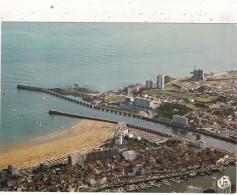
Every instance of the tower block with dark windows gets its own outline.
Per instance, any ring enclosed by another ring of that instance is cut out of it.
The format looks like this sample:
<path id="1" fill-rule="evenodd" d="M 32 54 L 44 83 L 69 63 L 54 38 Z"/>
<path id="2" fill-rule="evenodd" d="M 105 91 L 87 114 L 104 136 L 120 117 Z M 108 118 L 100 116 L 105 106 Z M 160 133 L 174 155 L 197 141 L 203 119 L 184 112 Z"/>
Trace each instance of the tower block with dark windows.
<path id="1" fill-rule="evenodd" d="M 165 79 L 164 75 L 162 74 L 160 75 L 158 75 L 157 78 L 157 88 L 160 89 L 164 89 Z"/>
<path id="2" fill-rule="evenodd" d="M 193 72 L 190 72 L 190 74 L 193 74 L 192 79 L 192 80 L 197 81 L 204 81 L 205 80 L 203 70 L 199 69 L 197 71 L 196 67 Z"/>

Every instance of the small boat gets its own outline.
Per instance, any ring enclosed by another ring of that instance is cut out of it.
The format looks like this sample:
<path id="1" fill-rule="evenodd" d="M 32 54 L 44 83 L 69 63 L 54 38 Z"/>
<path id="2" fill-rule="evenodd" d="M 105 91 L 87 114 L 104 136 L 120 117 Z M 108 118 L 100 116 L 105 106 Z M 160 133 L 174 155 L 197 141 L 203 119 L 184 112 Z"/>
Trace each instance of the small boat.
<path id="1" fill-rule="evenodd" d="M 37 121 L 36 123 L 38 124 L 40 122 Z"/>
<path id="2" fill-rule="evenodd" d="M 39 127 L 43 126 L 41 125 L 40 123 Z"/>
<path id="3" fill-rule="evenodd" d="M 4 92 L 4 95 L 6 95 L 6 92 Z"/>
<path id="4" fill-rule="evenodd" d="M 41 98 L 44 100 L 45 100 L 45 97 Z"/>
<path id="5" fill-rule="evenodd" d="M 16 112 L 17 110 L 18 109 L 13 110 Z"/>

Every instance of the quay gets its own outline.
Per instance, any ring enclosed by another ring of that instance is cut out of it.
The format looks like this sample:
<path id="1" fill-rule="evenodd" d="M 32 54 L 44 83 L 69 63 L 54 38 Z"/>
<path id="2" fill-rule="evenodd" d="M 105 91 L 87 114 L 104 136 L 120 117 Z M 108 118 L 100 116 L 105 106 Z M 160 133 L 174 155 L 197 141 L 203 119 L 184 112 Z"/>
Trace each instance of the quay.
<path id="1" fill-rule="evenodd" d="M 175 124 L 169 121 L 165 120 L 156 119 L 144 117 L 141 117 L 141 119 L 152 122 L 157 123 L 159 123 L 163 124 L 177 128 L 183 129 L 185 130 L 194 132 L 205 135 L 212 137 L 235 144 L 237 144 L 237 140 L 235 139 L 230 138 L 226 137 L 224 137 L 220 135 L 205 131 L 200 129 L 196 129 L 192 127 L 183 126 L 181 125 Z"/>
<path id="2" fill-rule="evenodd" d="M 99 192 L 106 189 L 122 187 L 127 186 L 125 185 L 137 184 L 145 182 L 154 181 L 159 182 L 164 179 L 168 179 L 172 178 L 179 177 L 183 179 L 186 178 L 191 177 L 190 174 L 194 172 L 192 169 L 191 171 L 187 171 L 175 173 L 165 175 L 161 175 L 157 174 L 158 175 L 145 175 L 142 177 L 138 177 L 128 178 L 122 179 L 119 181 L 114 182 L 106 186 L 99 186 L 95 189 L 88 189 L 83 192 L 89 192 L 94 191 Z M 196 170 L 195 169 L 195 173 L 196 175 L 202 173 L 207 174 L 208 171 L 205 167 L 204 169 Z M 209 170 L 209 172 L 217 172 L 217 170 L 213 169 L 214 170 Z"/>

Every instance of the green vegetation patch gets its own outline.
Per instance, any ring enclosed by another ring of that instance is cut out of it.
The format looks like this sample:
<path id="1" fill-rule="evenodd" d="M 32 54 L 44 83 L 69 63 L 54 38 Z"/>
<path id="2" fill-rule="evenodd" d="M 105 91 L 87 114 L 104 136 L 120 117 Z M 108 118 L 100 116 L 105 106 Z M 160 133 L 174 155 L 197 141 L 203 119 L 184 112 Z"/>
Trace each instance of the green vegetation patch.
<path id="1" fill-rule="evenodd" d="M 212 101 L 212 99 L 203 97 L 199 97 L 195 98 L 195 101 L 198 102 L 208 102 Z"/>
<path id="2" fill-rule="evenodd" d="M 214 96 L 211 102 L 212 103 L 223 102 L 227 102 L 227 98 L 223 96 L 216 96 L 215 98 Z"/>
<path id="3" fill-rule="evenodd" d="M 105 101 L 109 103 L 118 103 L 124 99 L 126 97 L 124 96 L 114 96 L 116 97 L 112 96 L 107 96 L 109 97 L 106 97 Z"/>
<path id="4" fill-rule="evenodd" d="M 126 97 L 124 96 L 114 96 L 121 101 Z"/>
<path id="5" fill-rule="evenodd" d="M 157 90 L 145 90 L 141 92 L 143 93 L 142 94 L 154 95 L 159 96 L 167 95 L 170 96 L 177 96 L 177 93 L 175 91 L 171 90 L 167 91 Z"/>
<path id="6" fill-rule="evenodd" d="M 175 115 L 181 115 L 181 116 L 186 114 L 190 112 L 191 110 L 192 112 L 192 109 L 184 105 L 177 104 L 173 103 L 164 103 L 166 104 L 162 104 L 159 108 L 156 109 L 157 113 L 156 117 L 166 119 L 172 120 L 174 114 Z"/>
<path id="7" fill-rule="evenodd" d="M 166 86 L 166 88 L 170 88 L 176 90 L 180 89 L 181 87 L 179 85 L 175 84 L 170 84 Z"/>
<path id="8" fill-rule="evenodd" d="M 224 116 L 234 115 L 234 113 L 233 109 L 229 108 L 223 108 L 219 109 L 214 109 L 213 114 L 218 115 L 223 117 Z"/>
<path id="9" fill-rule="evenodd" d="M 208 108 L 210 107 L 206 105 L 205 102 L 196 102 L 193 104 L 197 107 L 202 108 Z"/>
<path id="10" fill-rule="evenodd" d="M 135 139 L 131 138 L 133 139 L 131 139 L 127 137 L 125 137 L 125 139 L 127 142 L 126 146 L 128 149 L 129 150 L 144 150 L 148 147 L 157 147 L 157 144 L 151 143 L 147 141 L 143 140 L 144 141 L 139 141 Z"/>
<path id="11" fill-rule="evenodd" d="M 172 139 L 168 140 L 163 144 L 169 147 L 174 147 L 181 143 L 181 141 L 177 140 L 170 140 Z"/>

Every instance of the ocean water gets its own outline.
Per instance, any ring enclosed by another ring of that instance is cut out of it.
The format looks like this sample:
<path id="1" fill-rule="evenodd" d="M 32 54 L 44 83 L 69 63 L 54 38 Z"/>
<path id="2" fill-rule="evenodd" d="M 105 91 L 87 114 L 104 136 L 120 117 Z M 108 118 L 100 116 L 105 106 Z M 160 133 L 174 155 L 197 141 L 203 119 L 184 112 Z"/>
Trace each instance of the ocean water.
<path id="1" fill-rule="evenodd" d="M 144 83 L 147 78 L 156 81 L 156 76 L 162 73 L 174 77 L 180 77 L 189 76 L 194 67 L 203 69 L 206 73 L 215 72 L 220 72 L 237 69 L 237 27 L 233 24 L 159 24 L 137 23 L 36 23 L 2 22 L 2 29 L 1 98 L 0 151 L 54 132 L 60 131 L 60 127 L 69 128 L 81 121 L 77 119 L 49 115 L 48 111 L 52 108 L 65 111 L 107 118 L 117 118 L 125 120 L 122 116 L 111 116 L 111 114 L 97 112 L 89 109 L 43 93 L 16 89 L 16 83 L 47 88 L 79 85 L 103 92 L 108 90 L 121 88 L 130 84 Z M 42 127 L 37 126 L 37 121 L 42 121 Z"/>

